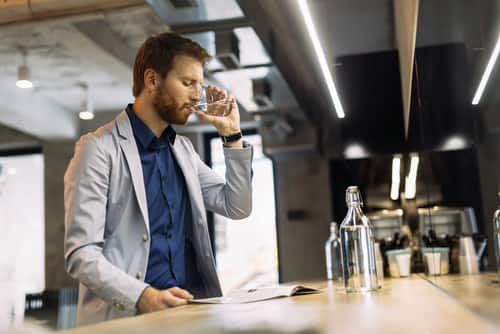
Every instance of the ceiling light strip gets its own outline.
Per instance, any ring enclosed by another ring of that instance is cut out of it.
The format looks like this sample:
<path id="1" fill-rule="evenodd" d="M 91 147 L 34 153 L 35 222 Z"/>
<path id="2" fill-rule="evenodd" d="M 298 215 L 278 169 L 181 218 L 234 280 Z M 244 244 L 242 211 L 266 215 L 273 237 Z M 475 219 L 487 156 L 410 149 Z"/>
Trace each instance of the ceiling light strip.
<path id="1" fill-rule="evenodd" d="M 299 6 L 302 14 L 304 18 L 305 23 L 313 44 L 314 49 L 316 54 L 324 77 L 338 117 L 340 118 L 344 118 L 345 114 L 341 103 L 329 68 L 315 28 L 313 22 L 306 0 L 296 0 Z"/>
<path id="2" fill-rule="evenodd" d="M 481 98 L 494 66 L 500 52 L 500 36 L 499 36 L 494 49 L 491 55 L 487 65 L 480 82 L 478 87 L 475 93 L 473 98 L 472 105 L 477 105 L 479 102 Z"/>

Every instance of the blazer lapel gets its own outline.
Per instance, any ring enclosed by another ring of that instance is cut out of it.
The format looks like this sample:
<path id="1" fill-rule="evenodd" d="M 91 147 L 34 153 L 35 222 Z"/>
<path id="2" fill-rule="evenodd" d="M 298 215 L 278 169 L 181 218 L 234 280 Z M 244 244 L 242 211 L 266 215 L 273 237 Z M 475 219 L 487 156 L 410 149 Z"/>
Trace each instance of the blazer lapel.
<path id="1" fill-rule="evenodd" d="M 129 119 L 125 111 L 122 111 L 116 118 L 117 129 L 120 136 L 120 145 L 125 156 L 128 164 L 135 192 L 142 215 L 146 224 L 146 227 L 149 233 L 149 220 L 147 206 L 147 202 L 141 163 L 139 154 Z"/>
<path id="2" fill-rule="evenodd" d="M 202 197 L 197 197 L 199 184 L 197 184 L 198 180 L 196 175 L 194 175 L 195 169 L 189 161 L 189 156 L 188 156 L 180 143 L 179 139 L 176 139 L 175 143 L 170 147 L 172 147 L 172 151 L 181 170 L 182 170 L 186 184 L 190 200 L 191 207 L 194 215 L 196 215 L 192 217 L 200 216 L 204 216 L 202 210 L 199 206 L 202 200 Z"/>

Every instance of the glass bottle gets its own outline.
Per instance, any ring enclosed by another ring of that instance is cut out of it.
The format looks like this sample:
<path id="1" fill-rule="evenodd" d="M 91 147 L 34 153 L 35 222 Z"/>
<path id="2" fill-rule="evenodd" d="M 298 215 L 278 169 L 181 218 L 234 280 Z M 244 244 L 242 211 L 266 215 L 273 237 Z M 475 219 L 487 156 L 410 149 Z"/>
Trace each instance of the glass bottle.
<path id="1" fill-rule="evenodd" d="M 495 250 L 496 262 L 497 271 L 500 276 L 500 202 L 498 208 L 495 212 L 494 215 L 493 224 L 493 241 Z M 498 195 L 499 197 L 500 200 L 500 191 Z"/>
<path id="2" fill-rule="evenodd" d="M 326 267 L 327 275 L 327 279 L 336 281 L 341 280 L 342 276 L 342 272 L 340 243 L 340 239 L 338 233 L 337 222 L 330 222 L 330 235 L 328 239 L 325 243 Z"/>
<path id="3" fill-rule="evenodd" d="M 379 287 L 382 287 L 384 276 L 383 258 L 381 254 L 380 245 L 379 241 L 374 243 L 375 253 L 376 268 L 377 276 L 377 282 Z"/>
<path id="4" fill-rule="evenodd" d="M 374 244 L 373 230 L 370 222 L 361 209 L 363 204 L 360 192 L 357 186 L 349 186 L 346 191 L 346 202 L 348 209 L 347 214 L 340 226 L 341 252 L 344 284 L 347 292 L 358 292 L 373 291 L 378 289 Z"/>

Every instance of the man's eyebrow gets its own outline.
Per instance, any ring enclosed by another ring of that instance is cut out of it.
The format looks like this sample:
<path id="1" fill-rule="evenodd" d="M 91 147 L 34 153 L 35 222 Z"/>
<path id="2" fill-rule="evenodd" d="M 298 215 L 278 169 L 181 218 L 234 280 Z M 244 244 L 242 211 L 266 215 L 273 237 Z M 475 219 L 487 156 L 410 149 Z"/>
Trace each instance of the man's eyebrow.
<path id="1" fill-rule="evenodd" d="M 198 81 L 196 78 L 189 76 L 183 75 L 185 76 L 180 77 L 184 80 L 197 81 Z"/>

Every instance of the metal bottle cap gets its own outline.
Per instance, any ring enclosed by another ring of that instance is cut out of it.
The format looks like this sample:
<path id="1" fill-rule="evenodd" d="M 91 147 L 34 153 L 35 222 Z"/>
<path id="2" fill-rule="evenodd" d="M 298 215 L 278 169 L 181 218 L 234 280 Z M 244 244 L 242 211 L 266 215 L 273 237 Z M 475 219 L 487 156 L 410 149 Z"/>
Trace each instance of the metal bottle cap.
<path id="1" fill-rule="evenodd" d="M 351 204 L 358 204 L 362 206 L 363 204 L 361 194 L 358 187 L 356 186 L 349 186 L 346 191 L 346 202 L 348 206 Z"/>

